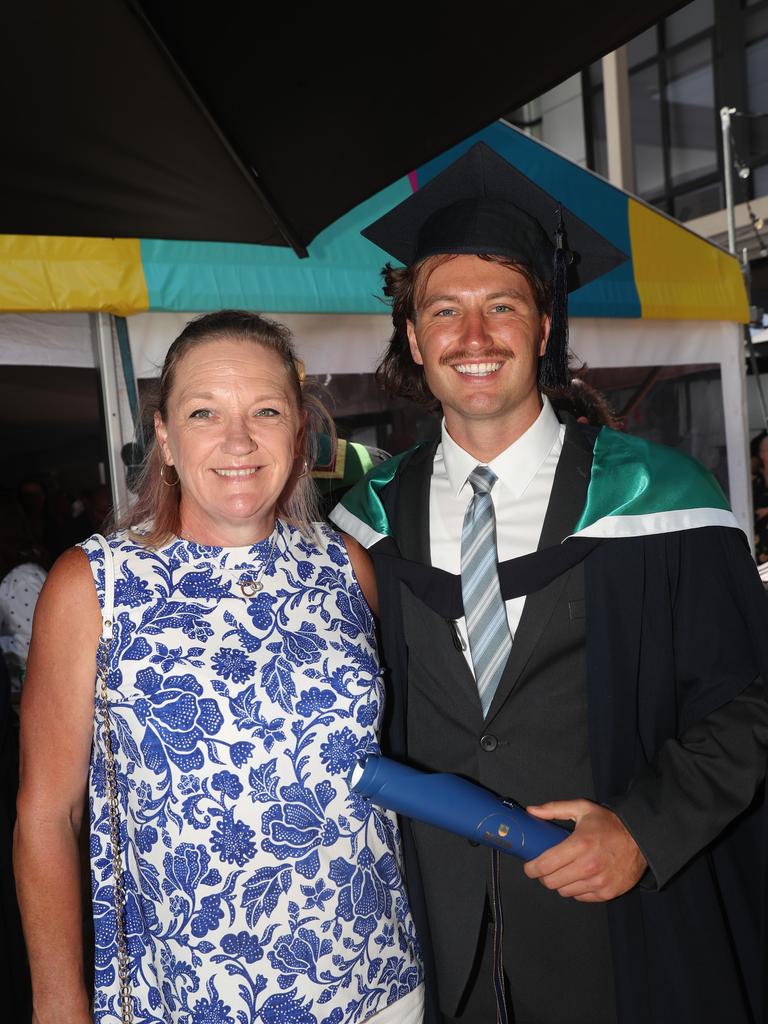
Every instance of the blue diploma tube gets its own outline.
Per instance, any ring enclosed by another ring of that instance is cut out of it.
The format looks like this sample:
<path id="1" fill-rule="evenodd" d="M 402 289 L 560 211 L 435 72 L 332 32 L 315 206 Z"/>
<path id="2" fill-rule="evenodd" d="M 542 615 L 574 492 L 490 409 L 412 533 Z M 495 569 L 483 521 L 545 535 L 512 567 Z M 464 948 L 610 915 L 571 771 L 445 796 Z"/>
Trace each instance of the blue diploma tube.
<path id="1" fill-rule="evenodd" d="M 559 825 L 530 816 L 521 806 L 503 800 L 484 788 L 452 774 L 423 772 L 384 757 L 370 756 L 350 774 L 350 788 L 354 793 L 367 797 L 372 803 L 400 814 L 463 836 L 472 841 L 493 847 L 527 861 L 533 859 L 571 834 Z"/>

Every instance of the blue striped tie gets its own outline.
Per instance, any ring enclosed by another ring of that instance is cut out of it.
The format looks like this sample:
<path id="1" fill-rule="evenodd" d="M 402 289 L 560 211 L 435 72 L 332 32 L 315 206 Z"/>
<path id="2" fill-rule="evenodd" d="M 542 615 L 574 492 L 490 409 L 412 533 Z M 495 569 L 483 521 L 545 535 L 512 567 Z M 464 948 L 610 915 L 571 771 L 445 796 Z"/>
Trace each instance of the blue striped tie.
<path id="1" fill-rule="evenodd" d="M 512 642 L 498 578 L 495 515 L 490 492 L 498 478 L 488 466 L 478 465 L 468 477 L 474 493 L 464 518 L 461 543 L 461 568 L 462 592 L 470 649 L 483 715 L 486 717 L 510 651 Z"/>

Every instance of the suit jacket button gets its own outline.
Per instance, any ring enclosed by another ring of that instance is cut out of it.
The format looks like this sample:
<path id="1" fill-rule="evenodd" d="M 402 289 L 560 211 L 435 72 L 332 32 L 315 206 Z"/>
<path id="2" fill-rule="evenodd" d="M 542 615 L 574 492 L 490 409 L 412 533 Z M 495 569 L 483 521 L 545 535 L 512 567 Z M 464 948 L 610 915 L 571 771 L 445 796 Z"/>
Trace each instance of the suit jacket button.
<path id="1" fill-rule="evenodd" d="M 479 741 L 482 749 L 487 752 L 492 752 L 497 748 L 498 742 L 497 738 L 493 735 L 489 734 L 484 734 Z"/>

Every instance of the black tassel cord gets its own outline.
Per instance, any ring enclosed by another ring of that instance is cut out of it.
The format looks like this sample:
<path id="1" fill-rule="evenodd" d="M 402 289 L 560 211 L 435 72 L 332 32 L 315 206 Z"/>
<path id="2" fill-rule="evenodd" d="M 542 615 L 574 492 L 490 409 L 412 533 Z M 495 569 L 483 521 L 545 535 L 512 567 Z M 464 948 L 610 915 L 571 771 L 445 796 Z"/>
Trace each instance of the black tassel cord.
<path id="1" fill-rule="evenodd" d="M 558 222 L 555 243 L 551 323 L 548 344 L 540 366 L 540 386 L 544 388 L 556 388 L 567 387 L 570 382 L 570 376 L 568 362 L 568 269 L 573 259 L 573 255 L 568 248 L 562 213 L 558 210 Z"/>

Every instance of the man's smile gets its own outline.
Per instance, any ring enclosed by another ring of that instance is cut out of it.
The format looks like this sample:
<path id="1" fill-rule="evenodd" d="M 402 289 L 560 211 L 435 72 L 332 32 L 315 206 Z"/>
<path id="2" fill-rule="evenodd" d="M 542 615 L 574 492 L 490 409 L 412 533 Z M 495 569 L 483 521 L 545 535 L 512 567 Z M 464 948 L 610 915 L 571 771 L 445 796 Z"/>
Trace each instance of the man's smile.
<path id="1" fill-rule="evenodd" d="M 479 377 L 485 377 L 499 370 L 504 363 L 499 361 L 497 362 L 467 363 L 453 364 L 452 368 L 461 374 Z"/>

